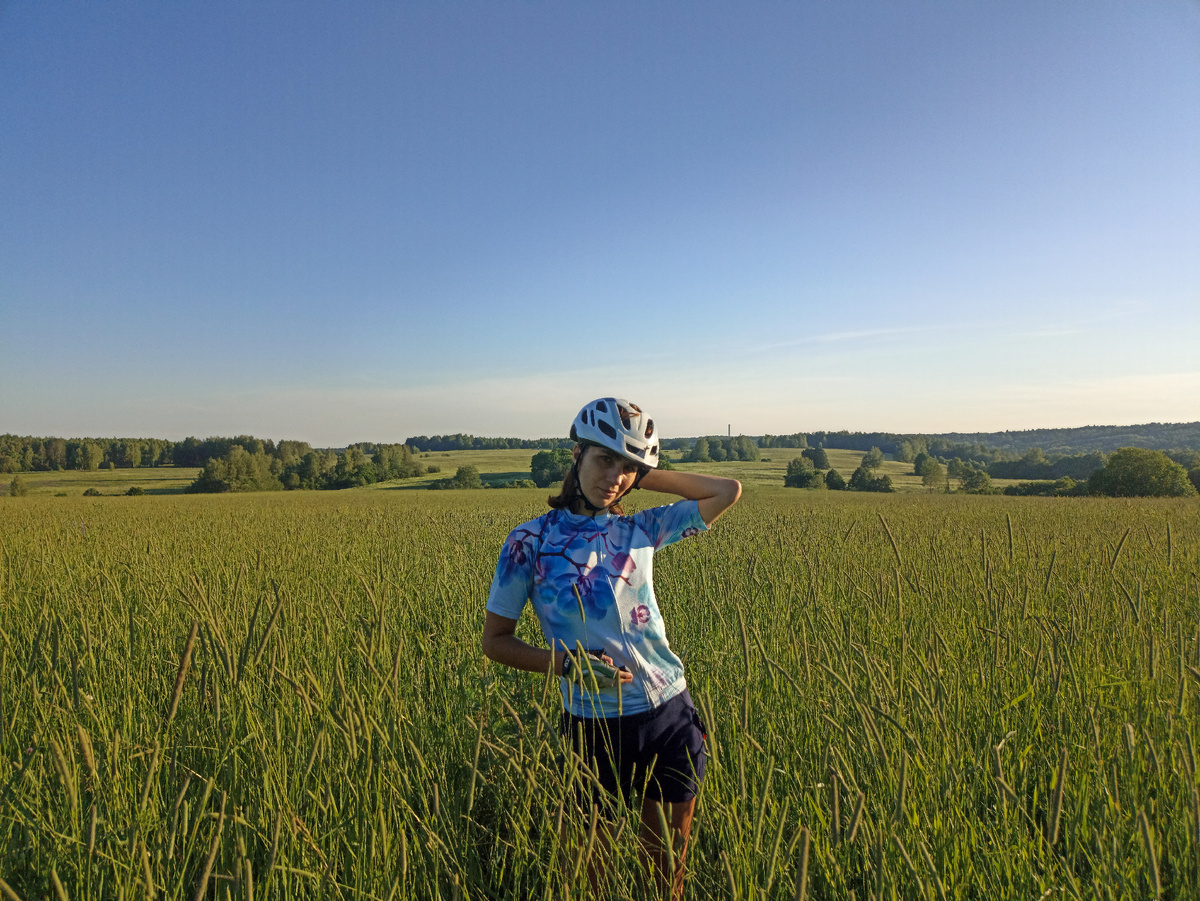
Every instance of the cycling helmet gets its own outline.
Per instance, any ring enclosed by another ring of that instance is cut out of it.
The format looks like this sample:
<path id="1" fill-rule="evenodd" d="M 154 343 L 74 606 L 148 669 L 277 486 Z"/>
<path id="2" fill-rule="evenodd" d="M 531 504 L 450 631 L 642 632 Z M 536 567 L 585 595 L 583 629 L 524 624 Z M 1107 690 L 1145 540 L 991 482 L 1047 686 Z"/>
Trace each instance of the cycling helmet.
<path id="1" fill-rule="evenodd" d="M 644 467 L 657 468 L 659 460 L 659 438 L 654 422 L 636 405 L 622 398 L 605 397 L 593 401 L 584 406 L 574 420 L 570 430 L 570 439 L 580 443 L 594 444 L 612 450 Z"/>

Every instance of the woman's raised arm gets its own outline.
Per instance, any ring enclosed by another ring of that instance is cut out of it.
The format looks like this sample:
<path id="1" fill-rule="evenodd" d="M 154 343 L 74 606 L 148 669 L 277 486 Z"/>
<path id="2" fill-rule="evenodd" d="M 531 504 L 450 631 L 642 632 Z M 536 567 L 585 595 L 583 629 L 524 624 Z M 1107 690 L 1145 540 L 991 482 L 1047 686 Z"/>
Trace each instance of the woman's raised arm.
<path id="1" fill-rule="evenodd" d="M 652 469 L 641 480 L 638 486 L 644 489 L 678 496 L 686 499 L 698 501 L 699 512 L 707 525 L 711 524 L 740 498 L 741 484 L 738 480 L 699 473 Z"/>

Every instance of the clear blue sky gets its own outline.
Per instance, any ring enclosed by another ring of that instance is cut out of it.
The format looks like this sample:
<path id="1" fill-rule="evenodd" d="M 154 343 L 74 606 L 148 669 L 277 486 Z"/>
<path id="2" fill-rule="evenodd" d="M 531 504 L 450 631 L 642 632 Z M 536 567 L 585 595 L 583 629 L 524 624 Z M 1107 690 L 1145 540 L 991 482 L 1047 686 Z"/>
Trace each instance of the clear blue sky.
<path id="1" fill-rule="evenodd" d="M 562 434 L 580 404 L 614 392 L 649 408 L 667 435 L 852 429 L 932 432 L 1200 420 L 1200 4 L 1193 2 L 619 2 L 21 2 L 0 2 L 0 433 L 72 436 L 258 435 L 331 445 L 455 431 L 528 437 Z"/>

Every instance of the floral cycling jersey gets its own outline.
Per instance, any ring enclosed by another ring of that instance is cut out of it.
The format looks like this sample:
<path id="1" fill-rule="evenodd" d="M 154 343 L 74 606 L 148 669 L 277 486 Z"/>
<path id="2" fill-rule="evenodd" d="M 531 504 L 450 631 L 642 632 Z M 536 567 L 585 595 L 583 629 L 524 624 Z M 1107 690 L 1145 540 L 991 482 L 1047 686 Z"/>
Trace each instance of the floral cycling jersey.
<path id="1" fill-rule="evenodd" d="M 600 651 L 633 673 L 633 681 L 622 686 L 593 691 L 561 679 L 564 707 L 577 716 L 606 717 L 639 713 L 659 706 L 685 690 L 683 664 L 670 648 L 652 584 L 652 558 L 655 550 L 708 529 L 694 500 L 643 510 L 631 516 L 599 514 L 594 518 L 555 509 L 514 529 L 502 546 L 486 609 L 505 618 L 518 620 L 527 601 L 532 603 L 546 640 L 553 649 Z"/>

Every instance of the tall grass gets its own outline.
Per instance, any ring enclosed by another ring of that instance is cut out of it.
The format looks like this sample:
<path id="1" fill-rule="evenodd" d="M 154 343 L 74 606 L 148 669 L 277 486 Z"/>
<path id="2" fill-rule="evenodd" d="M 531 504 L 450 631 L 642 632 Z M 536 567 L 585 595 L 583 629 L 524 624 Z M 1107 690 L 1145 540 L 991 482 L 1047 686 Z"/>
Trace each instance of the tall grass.
<path id="1" fill-rule="evenodd" d="M 477 648 L 484 600 L 500 542 L 513 524 L 544 509 L 540 491 L 420 493 L 366 491 L 316 495 L 115 499 L 8 499 L 0 505 L 0 895 L 22 898 L 558 898 L 582 895 L 595 824 L 573 805 L 570 781 L 588 777 L 559 739 L 556 685 L 483 662 Z M 689 860 L 691 898 L 1193 898 L 1200 892 L 1200 810 L 1195 763 L 1200 682 L 1200 508 L 1193 502 L 828 495 L 754 490 L 709 534 L 663 551 L 656 563 L 656 588 L 708 729 L 710 761 Z M 612 864 L 615 897 L 646 898 L 637 873 L 636 814 L 620 810 Z"/>

